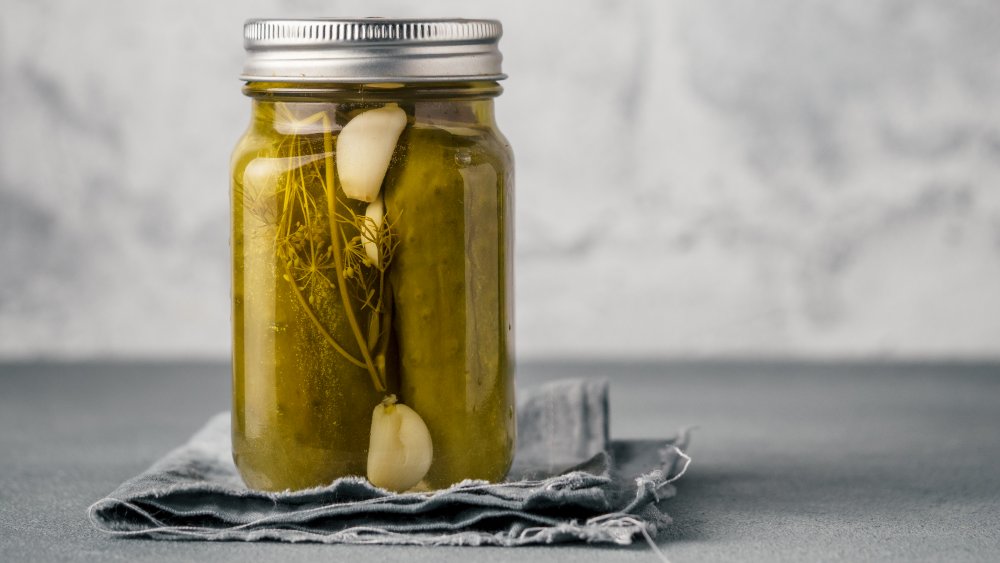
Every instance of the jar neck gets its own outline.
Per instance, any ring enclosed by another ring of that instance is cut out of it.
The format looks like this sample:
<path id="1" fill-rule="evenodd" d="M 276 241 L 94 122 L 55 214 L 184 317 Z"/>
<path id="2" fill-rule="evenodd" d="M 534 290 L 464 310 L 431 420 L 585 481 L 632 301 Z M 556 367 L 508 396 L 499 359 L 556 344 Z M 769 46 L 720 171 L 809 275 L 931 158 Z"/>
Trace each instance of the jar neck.
<path id="1" fill-rule="evenodd" d="M 246 83 L 243 89 L 244 94 L 256 99 L 273 99 L 277 101 L 303 102 L 308 101 L 340 103 L 348 103 L 387 102 L 405 100 L 436 100 L 440 101 L 485 99 L 497 97 L 503 90 L 497 81 L 438 82 L 420 83 L 368 83 L 364 84 L 264 82 L 253 81 Z"/>
<path id="2" fill-rule="evenodd" d="M 498 82 L 476 82 L 423 83 L 415 84 L 325 84 L 248 82 L 242 91 L 254 100 L 253 127 L 281 131 L 294 129 L 304 132 L 319 132 L 323 124 L 312 118 L 319 111 L 327 111 L 336 128 L 349 117 L 351 111 L 385 103 L 397 103 L 419 122 L 484 127 L 496 127 L 493 99 L 503 91 Z"/>

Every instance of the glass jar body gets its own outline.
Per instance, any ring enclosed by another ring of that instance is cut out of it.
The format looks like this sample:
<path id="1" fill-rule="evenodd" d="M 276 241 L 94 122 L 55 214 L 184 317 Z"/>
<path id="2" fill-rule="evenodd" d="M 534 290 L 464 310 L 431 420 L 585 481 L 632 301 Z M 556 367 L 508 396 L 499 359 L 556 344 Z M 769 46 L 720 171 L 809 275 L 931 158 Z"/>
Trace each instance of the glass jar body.
<path id="1" fill-rule="evenodd" d="M 234 151 L 232 166 L 233 336 L 233 457 L 248 487 L 265 490 L 300 489 L 325 485 L 342 476 L 367 474 L 373 410 L 389 396 L 414 410 L 426 424 L 433 447 L 430 466 L 418 487 L 441 488 L 466 478 L 500 481 L 511 465 L 515 435 L 514 396 L 512 258 L 513 163 L 510 148 L 494 123 L 492 98 L 500 89 L 495 83 L 432 85 L 301 85 L 250 83 L 245 91 L 254 99 L 251 124 Z M 375 197 L 361 199 L 341 181 L 351 176 L 347 154 L 366 156 L 343 131 L 354 118 L 380 108 L 406 117 Z"/>

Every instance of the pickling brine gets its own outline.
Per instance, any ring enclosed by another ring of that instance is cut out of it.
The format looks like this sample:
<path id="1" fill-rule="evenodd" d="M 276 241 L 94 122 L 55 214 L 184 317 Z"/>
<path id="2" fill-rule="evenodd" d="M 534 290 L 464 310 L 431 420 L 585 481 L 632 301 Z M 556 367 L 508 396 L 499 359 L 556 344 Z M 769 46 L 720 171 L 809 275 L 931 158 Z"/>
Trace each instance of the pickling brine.
<path id="1" fill-rule="evenodd" d="M 442 488 L 464 479 L 502 480 L 511 465 L 515 435 L 512 291 L 512 155 L 493 119 L 493 98 L 500 90 L 495 81 L 371 84 L 265 82 L 250 80 L 244 91 L 254 100 L 251 123 L 232 156 L 232 206 L 234 366 L 233 377 L 233 457 L 244 480 L 252 488 L 266 490 L 300 489 L 325 485 L 344 475 L 364 476 L 377 486 L 396 491 Z"/>

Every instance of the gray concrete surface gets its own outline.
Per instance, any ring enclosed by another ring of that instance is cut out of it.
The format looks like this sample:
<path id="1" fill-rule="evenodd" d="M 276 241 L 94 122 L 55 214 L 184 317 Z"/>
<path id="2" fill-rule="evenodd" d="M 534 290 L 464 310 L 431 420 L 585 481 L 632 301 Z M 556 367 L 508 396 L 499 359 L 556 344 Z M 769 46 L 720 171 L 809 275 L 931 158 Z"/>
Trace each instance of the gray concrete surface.
<path id="1" fill-rule="evenodd" d="M 1000 559 L 1000 364 L 975 365 L 694 363 L 636 364 L 550 362 L 525 364 L 520 369 L 520 385 L 563 376 L 612 376 L 612 434 L 617 437 L 663 437 L 682 425 L 699 424 L 690 453 L 695 459 L 690 474 L 679 483 L 679 495 L 664 504 L 676 521 L 659 539 L 661 548 L 674 563 L 701 561 L 814 561 L 818 560 L 987 561 Z M 91 529 L 84 513 L 89 504 L 187 438 L 211 414 L 228 407 L 228 367 L 223 364 L 90 364 L 7 364 L 0 366 L 0 561 L 446 561 L 656 561 L 652 551 L 641 545 L 628 548 L 570 546 L 510 550 L 469 548 L 433 549 L 112 540 Z"/>

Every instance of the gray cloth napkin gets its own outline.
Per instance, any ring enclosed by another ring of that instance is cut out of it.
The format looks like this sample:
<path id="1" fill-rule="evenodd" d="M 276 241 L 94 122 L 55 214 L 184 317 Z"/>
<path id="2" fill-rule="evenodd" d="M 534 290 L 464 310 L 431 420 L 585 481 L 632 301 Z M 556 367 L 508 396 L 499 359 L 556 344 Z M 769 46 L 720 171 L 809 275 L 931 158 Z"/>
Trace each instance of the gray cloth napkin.
<path id="1" fill-rule="evenodd" d="M 658 441 L 608 441 L 607 382 L 573 379 L 519 391 L 517 452 L 508 481 L 497 484 L 468 480 L 441 491 L 397 494 L 381 490 L 359 477 L 340 478 L 327 486 L 302 491 L 271 493 L 250 490 L 242 483 L 230 455 L 230 414 L 218 413 L 187 442 L 89 508 L 89 517 L 97 529 L 115 536 L 179 540 L 266 540 L 361 544 L 484 545 L 510 546 L 575 541 L 629 544 L 637 534 L 653 535 L 671 520 L 656 504 L 676 493 L 670 482 L 682 468 L 681 448 L 686 447 L 686 434 Z"/>

